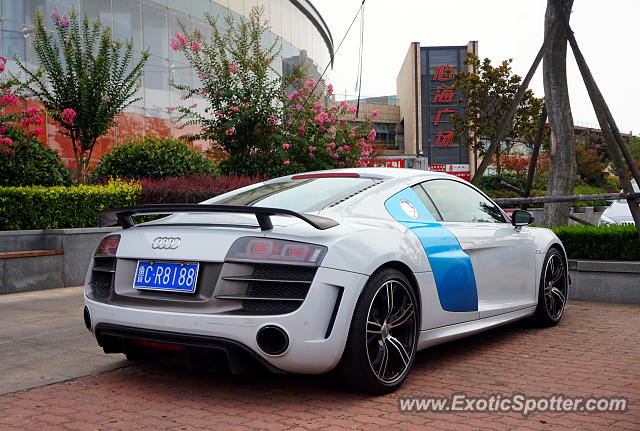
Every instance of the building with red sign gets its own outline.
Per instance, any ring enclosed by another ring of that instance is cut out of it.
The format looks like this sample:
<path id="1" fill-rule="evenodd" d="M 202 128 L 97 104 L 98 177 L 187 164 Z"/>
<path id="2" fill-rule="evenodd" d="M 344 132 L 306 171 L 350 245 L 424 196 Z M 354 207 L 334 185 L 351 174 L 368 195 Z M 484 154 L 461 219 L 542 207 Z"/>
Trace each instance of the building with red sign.
<path id="1" fill-rule="evenodd" d="M 467 45 L 451 46 L 421 47 L 418 42 L 412 42 L 396 79 L 397 95 L 361 99 L 359 108 L 363 118 L 375 110 L 381 113 L 374 121 L 376 129 L 384 133 L 378 133 L 377 143 L 383 145 L 386 151 L 385 159 L 376 163 L 381 166 L 402 167 L 415 167 L 450 173 L 468 180 L 473 171 L 474 155 L 462 144 L 467 138 L 454 135 L 450 115 L 455 112 L 463 116 L 467 105 L 458 102 L 462 97 L 453 89 L 453 75 L 466 67 L 464 60 L 469 52 L 478 54 L 478 41 L 471 41 Z M 350 104 L 355 105 L 355 101 L 351 99 Z"/>
<path id="2" fill-rule="evenodd" d="M 422 47 L 419 42 L 413 42 L 408 51 L 397 78 L 397 87 L 401 122 L 404 133 L 404 152 L 425 158 L 430 169 L 451 173 L 468 179 L 471 171 L 470 160 L 473 156 L 463 143 L 467 138 L 454 135 L 450 115 L 455 112 L 462 116 L 466 108 L 465 104 L 457 102 L 462 97 L 453 89 L 453 75 L 467 67 L 464 62 L 468 52 L 478 54 L 478 41 L 471 41 L 465 45 L 453 46 Z"/>

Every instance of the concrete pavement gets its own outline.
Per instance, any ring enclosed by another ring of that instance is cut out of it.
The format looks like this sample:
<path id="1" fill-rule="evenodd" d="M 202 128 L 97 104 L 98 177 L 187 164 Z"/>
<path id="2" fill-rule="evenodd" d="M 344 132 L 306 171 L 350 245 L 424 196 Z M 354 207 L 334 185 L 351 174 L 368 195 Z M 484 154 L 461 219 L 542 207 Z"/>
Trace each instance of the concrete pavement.
<path id="1" fill-rule="evenodd" d="M 4 295 L 0 295 L 0 386 L 0 394 L 36 387 L 118 368 L 129 364 L 122 355 L 105 355 L 94 338 L 86 329 L 83 322 L 82 286 L 42 291 Z"/>

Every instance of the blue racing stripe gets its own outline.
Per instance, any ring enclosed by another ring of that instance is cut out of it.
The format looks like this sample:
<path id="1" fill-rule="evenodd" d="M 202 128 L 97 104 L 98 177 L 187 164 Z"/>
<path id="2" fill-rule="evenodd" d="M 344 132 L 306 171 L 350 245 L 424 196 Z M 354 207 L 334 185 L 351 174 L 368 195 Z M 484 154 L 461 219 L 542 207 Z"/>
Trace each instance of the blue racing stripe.
<path id="1" fill-rule="evenodd" d="M 477 289 L 472 265 L 469 256 L 463 252 L 457 239 L 451 232 L 435 220 L 432 215 L 411 188 L 407 188 L 388 199 L 385 203 L 385 207 L 391 216 L 410 230 L 418 237 L 425 251 L 433 273 L 440 302 L 443 310 L 458 312 L 478 310 L 478 304 Z M 409 201 L 417 211 L 419 215 L 415 219 L 406 214 L 400 205 L 403 200 Z"/>

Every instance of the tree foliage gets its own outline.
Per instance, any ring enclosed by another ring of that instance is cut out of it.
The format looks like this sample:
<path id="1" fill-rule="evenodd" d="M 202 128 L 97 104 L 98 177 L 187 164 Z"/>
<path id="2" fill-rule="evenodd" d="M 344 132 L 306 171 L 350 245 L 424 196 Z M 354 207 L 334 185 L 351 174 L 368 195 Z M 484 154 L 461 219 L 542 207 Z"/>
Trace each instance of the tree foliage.
<path id="1" fill-rule="evenodd" d="M 42 126 L 44 121 L 37 108 L 33 107 L 17 111 L 18 97 L 12 93 L 12 88 L 20 83 L 15 80 L 6 78 L 4 72 L 6 61 L 5 57 L 0 57 L 0 129 L 0 186 L 26 186 L 37 185 L 48 186 L 69 185 L 73 182 L 71 176 L 57 152 L 49 148 L 38 140 L 38 135 L 43 132 Z"/>
<path id="2" fill-rule="evenodd" d="M 465 115 L 451 114 L 455 135 L 468 137 L 464 144 L 469 148 L 478 150 L 481 155 L 484 151 L 484 140 L 489 140 L 495 135 L 501 123 L 503 116 L 517 92 L 522 80 L 520 76 L 512 73 L 511 65 L 512 59 L 502 61 L 498 66 L 493 66 L 487 57 L 482 62 L 475 54 L 469 53 L 463 64 L 473 68 L 477 73 L 462 71 L 454 75 L 454 88 L 458 90 L 462 97 L 460 103 L 467 103 Z M 504 135 L 505 141 L 516 141 L 531 144 L 535 138 L 538 120 L 542 110 L 544 99 L 535 97 L 531 90 L 527 90 L 516 110 L 515 114 Z"/>
<path id="3" fill-rule="evenodd" d="M 368 118 L 363 124 L 351 124 L 354 118 L 350 107 L 330 107 L 323 85 L 317 85 L 316 81 L 303 79 L 304 66 L 287 75 L 282 75 L 271 66 L 279 59 L 279 38 L 265 46 L 268 23 L 263 18 L 264 8 L 252 8 L 248 21 L 235 22 L 231 16 L 225 18 L 226 30 L 220 31 L 213 16 L 207 15 L 212 35 L 207 39 L 197 30 L 189 32 L 181 25 L 183 33 L 177 33 L 171 39 L 172 48 L 183 53 L 190 65 L 197 71 L 199 83 L 194 87 L 177 82 L 173 83 L 174 87 L 182 91 L 185 105 L 177 107 L 167 107 L 170 112 L 175 109 L 181 114 L 180 121 L 201 126 L 201 131 L 189 138 L 208 141 L 216 155 L 221 158 L 220 166 L 224 174 L 275 176 L 306 170 L 359 165 L 361 159 L 370 156 L 372 139 L 375 135 Z M 204 98 L 204 109 L 186 100 L 196 96 Z"/>
<path id="4" fill-rule="evenodd" d="M 126 106 L 138 100 L 135 96 L 149 52 L 143 51 L 139 61 L 133 62 L 133 44 L 131 40 L 124 43 L 113 39 L 110 28 L 103 26 L 99 20 L 90 22 L 86 14 L 80 23 L 74 9 L 69 16 L 62 15 L 54 8 L 52 16 L 56 29 L 52 32 L 46 28 L 43 15 L 37 10 L 34 20 L 34 34 L 33 47 L 40 63 L 39 70 L 33 71 L 17 60 L 18 66 L 28 79 L 22 87 L 31 91 L 44 105 L 61 129 L 61 133 L 71 139 L 77 166 L 77 177 L 81 182 L 85 179 L 93 149 L 99 138 L 116 124 L 115 118 Z"/>
<path id="5" fill-rule="evenodd" d="M 197 29 L 189 34 L 181 23 L 184 34 L 178 32 L 171 41 L 172 48 L 183 53 L 190 65 L 197 71 L 200 85 L 194 88 L 177 82 L 173 83 L 174 87 L 184 92 L 185 99 L 195 96 L 204 97 L 206 105 L 203 112 L 187 106 L 177 108 L 186 124 L 196 124 L 202 127 L 201 132 L 192 136 L 192 139 L 204 139 L 223 149 L 228 157 L 221 164 L 225 171 L 252 175 L 260 166 L 273 164 L 276 155 L 270 151 L 276 130 L 270 118 L 281 116 L 282 108 L 278 103 L 282 93 L 291 85 L 295 76 L 279 76 L 271 67 L 271 63 L 278 58 L 279 51 L 275 41 L 266 48 L 261 45 L 267 29 L 260 13 L 254 8 L 248 19 L 236 23 L 230 15 L 225 18 L 226 30 L 221 30 L 214 17 L 206 15 L 212 33 L 210 38 L 205 38 Z"/>
<path id="6" fill-rule="evenodd" d="M 607 175 L 605 171 L 606 165 L 602 161 L 602 156 L 598 153 L 596 149 L 590 148 L 585 148 L 577 144 L 576 149 L 576 154 L 577 172 L 581 179 L 587 184 L 592 186 L 601 187 L 605 185 Z"/>

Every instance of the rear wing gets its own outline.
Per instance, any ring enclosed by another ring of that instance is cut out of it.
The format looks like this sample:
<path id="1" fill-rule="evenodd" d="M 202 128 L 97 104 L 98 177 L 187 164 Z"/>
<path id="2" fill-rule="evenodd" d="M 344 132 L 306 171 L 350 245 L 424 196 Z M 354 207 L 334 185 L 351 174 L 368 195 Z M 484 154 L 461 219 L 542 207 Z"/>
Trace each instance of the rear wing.
<path id="1" fill-rule="evenodd" d="M 134 226 L 132 216 L 148 214 L 202 213 L 234 213 L 253 214 L 255 215 L 259 226 L 262 231 L 273 229 L 273 225 L 269 216 L 279 215 L 292 216 L 302 220 L 316 229 L 321 230 L 325 230 L 340 224 L 334 220 L 324 217 L 300 213 L 288 209 L 248 206 L 218 205 L 198 204 L 149 204 L 147 205 L 132 206 L 112 209 L 99 213 L 98 219 L 100 227 L 115 225 L 119 223 L 125 230 Z"/>

